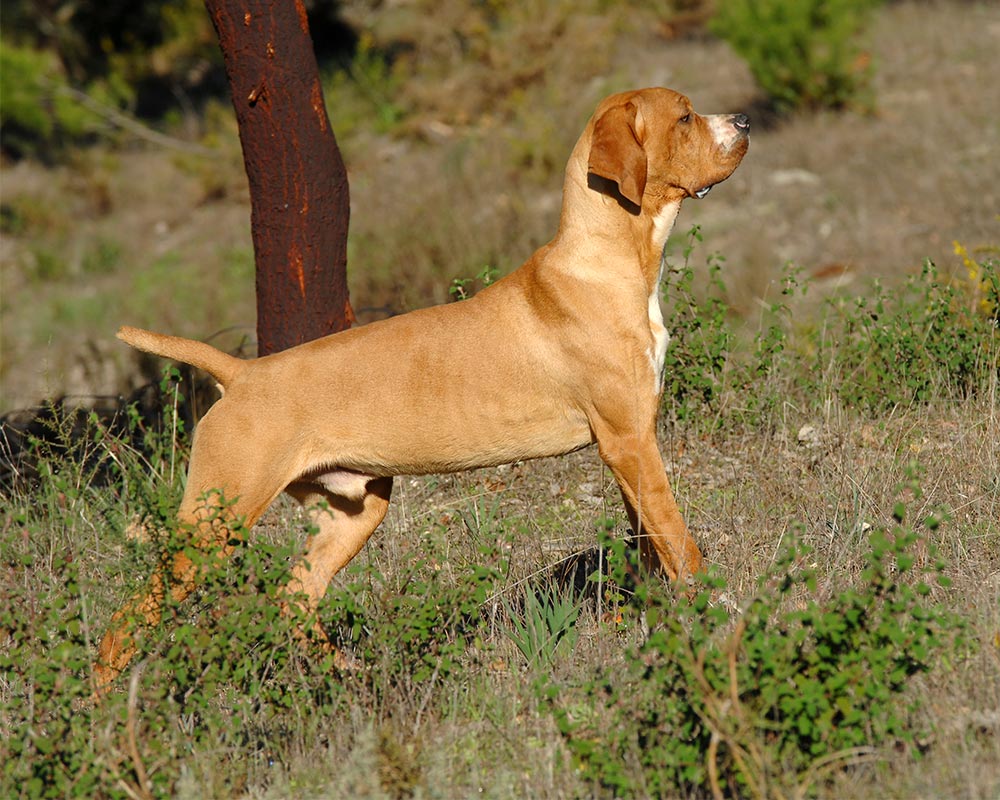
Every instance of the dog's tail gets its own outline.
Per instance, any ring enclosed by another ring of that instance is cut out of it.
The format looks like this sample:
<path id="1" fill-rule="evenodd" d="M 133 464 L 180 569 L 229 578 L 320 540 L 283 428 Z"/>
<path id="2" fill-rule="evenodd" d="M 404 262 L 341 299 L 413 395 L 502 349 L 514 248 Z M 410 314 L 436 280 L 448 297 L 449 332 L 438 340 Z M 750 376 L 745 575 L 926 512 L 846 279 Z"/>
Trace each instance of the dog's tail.
<path id="1" fill-rule="evenodd" d="M 228 386 L 234 378 L 246 368 L 247 362 L 225 353 L 205 343 L 179 337 L 156 333 L 128 326 L 122 326 L 117 333 L 117 338 L 142 351 L 186 363 L 206 371 L 224 388 Z"/>

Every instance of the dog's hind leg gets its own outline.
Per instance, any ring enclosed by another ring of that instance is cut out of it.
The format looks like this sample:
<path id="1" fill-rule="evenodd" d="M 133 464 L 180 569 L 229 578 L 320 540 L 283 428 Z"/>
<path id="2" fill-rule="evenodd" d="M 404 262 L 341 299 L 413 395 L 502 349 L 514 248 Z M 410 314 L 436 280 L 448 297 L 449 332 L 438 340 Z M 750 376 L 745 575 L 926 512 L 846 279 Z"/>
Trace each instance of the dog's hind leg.
<path id="1" fill-rule="evenodd" d="M 389 504 L 392 486 L 392 477 L 368 479 L 361 497 L 351 498 L 336 494 L 315 483 L 294 483 L 285 490 L 306 507 L 315 528 L 307 543 L 303 558 L 292 568 L 292 576 L 285 590 L 292 603 L 306 616 L 314 614 L 331 580 L 361 549 L 384 518 Z M 314 620 L 311 627 L 312 634 L 326 647 L 335 653 L 318 621 Z M 338 657 L 338 666 L 346 666 L 342 657 Z"/>
<path id="2" fill-rule="evenodd" d="M 253 525 L 283 488 L 281 480 L 264 460 L 269 448 L 236 433 L 229 424 L 210 413 L 202 421 L 195 435 L 185 492 L 177 516 L 179 531 L 188 538 L 184 546 L 172 547 L 166 552 L 145 588 L 136 594 L 115 613 L 99 646 L 94 672 L 95 691 L 100 694 L 127 665 L 137 651 L 136 637 L 159 623 L 168 598 L 175 603 L 181 602 L 194 590 L 212 555 L 226 558 L 233 550 L 234 540 Z"/>

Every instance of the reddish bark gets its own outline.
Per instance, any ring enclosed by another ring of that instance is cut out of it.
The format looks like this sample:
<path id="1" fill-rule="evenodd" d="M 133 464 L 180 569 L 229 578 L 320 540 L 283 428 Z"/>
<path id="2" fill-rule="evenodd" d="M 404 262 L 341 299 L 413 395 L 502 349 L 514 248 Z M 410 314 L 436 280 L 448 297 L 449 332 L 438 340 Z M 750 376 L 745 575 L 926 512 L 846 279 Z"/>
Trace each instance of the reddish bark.
<path id="1" fill-rule="evenodd" d="M 349 191 L 346 171 L 325 109 L 315 56 L 302 0 L 205 0 L 220 42 L 236 114 L 251 197 L 251 224 L 256 266 L 258 352 L 262 356 L 348 327 L 353 320 L 346 283 L 346 247 L 349 218 Z"/>

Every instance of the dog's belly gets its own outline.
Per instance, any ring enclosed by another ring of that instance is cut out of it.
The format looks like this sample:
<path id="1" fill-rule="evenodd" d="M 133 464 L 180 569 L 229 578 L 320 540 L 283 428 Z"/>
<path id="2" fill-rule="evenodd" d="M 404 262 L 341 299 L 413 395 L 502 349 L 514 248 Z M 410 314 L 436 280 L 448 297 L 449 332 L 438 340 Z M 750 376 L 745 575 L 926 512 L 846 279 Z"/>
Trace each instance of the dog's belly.
<path id="1" fill-rule="evenodd" d="M 425 474 L 454 472 L 564 454 L 585 447 L 594 440 L 586 420 L 554 419 L 543 416 L 534 419 L 476 420 L 475 416 L 461 420 L 427 419 L 401 427 L 389 425 L 382 430 L 355 431 L 339 440 L 326 443 L 322 460 L 327 464 L 371 475 Z"/>

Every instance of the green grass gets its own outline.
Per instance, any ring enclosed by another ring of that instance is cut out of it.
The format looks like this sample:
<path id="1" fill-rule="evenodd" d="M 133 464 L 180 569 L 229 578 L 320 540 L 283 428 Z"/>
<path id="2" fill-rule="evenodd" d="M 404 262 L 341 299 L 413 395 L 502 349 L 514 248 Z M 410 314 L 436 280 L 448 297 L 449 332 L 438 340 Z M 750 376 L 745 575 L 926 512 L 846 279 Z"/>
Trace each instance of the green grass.
<path id="1" fill-rule="evenodd" d="M 320 608 L 320 620 L 360 667 L 342 674 L 317 649 L 298 643 L 274 599 L 309 530 L 294 508 L 280 502 L 190 601 L 170 610 L 102 706 L 87 704 L 94 650 L 113 610 L 145 581 L 159 550 L 183 544 L 170 524 L 183 480 L 185 439 L 169 402 L 160 427 L 134 417 L 123 429 L 92 418 L 84 435 L 58 430 L 30 453 L 38 477 L 4 490 L 0 528 L 0 795 L 32 797 L 536 796 L 541 797 L 686 796 L 990 797 L 1000 784 L 1000 612 L 996 580 L 1000 563 L 1000 419 L 997 414 L 996 264 L 976 261 L 976 282 L 939 283 L 928 274 L 896 290 L 880 289 L 878 319 L 858 305 L 830 299 L 813 308 L 818 322 L 804 331 L 798 323 L 810 286 L 794 277 L 753 338 L 732 330 L 725 304 L 677 291 L 669 323 L 679 347 L 670 366 L 680 385 L 708 370 L 711 390 L 666 396 L 662 444 L 677 491 L 713 571 L 691 596 L 674 596 L 657 582 L 635 585 L 621 576 L 629 551 L 617 493 L 593 452 L 455 477 L 398 479 L 391 516 L 353 564 L 337 579 Z M 910 337 L 941 325 L 966 332 L 952 350 L 935 343 L 919 386 L 873 371 L 861 382 L 855 364 L 859 347 L 906 353 Z M 610 571 L 583 593 L 552 578 L 561 560 L 600 544 Z M 699 254 L 695 248 L 675 267 L 682 285 Z M 712 284 L 717 299 L 729 290 L 718 275 Z M 854 339 L 859 320 L 874 328 Z"/>

